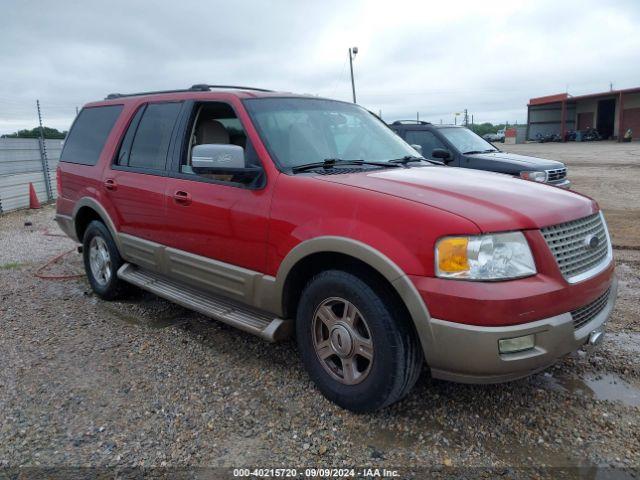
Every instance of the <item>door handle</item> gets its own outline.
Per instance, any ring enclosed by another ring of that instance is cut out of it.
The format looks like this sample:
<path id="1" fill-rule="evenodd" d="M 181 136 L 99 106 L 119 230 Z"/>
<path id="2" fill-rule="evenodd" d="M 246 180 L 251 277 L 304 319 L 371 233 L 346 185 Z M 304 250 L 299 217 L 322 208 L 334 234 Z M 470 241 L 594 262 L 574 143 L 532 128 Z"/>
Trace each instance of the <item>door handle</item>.
<path id="1" fill-rule="evenodd" d="M 173 194 L 173 198 L 175 202 L 183 205 L 187 205 L 191 204 L 192 200 L 191 196 L 188 192 L 182 191 L 177 191 Z"/>
<path id="2" fill-rule="evenodd" d="M 117 184 L 115 180 L 113 179 L 106 179 L 103 184 L 106 189 L 114 191 L 117 190 Z"/>

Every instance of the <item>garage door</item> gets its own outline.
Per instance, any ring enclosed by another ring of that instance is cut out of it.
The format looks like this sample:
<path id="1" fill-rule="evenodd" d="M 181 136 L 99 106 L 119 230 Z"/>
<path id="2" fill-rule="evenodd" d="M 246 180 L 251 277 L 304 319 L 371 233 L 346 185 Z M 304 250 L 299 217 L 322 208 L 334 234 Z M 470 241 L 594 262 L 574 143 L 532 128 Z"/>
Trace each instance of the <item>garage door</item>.
<path id="1" fill-rule="evenodd" d="M 585 130 L 588 128 L 593 127 L 594 119 L 594 112 L 585 112 L 581 113 L 578 113 L 578 123 L 577 130 Z"/>
<path id="2" fill-rule="evenodd" d="M 634 141 L 640 139 L 640 108 L 631 108 L 629 109 L 625 109 L 623 113 L 623 126 L 622 135 L 630 128 L 632 129 Z"/>

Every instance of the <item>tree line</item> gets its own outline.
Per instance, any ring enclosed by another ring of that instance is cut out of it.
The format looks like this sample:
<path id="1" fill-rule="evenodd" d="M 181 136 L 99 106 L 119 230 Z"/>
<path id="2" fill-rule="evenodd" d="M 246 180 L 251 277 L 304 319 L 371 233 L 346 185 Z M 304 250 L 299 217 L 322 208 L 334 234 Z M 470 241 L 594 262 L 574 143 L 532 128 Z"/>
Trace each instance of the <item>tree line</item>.
<path id="1" fill-rule="evenodd" d="M 0 138 L 40 138 L 40 128 L 36 127 L 32 129 L 23 129 L 13 133 L 9 134 L 4 134 L 0 136 Z M 43 127 L 45 139 L 64 139 L 68 132 L 66 131 L 60 131 L 54 128 L 47 127 Z"/>
<path id="2" fill-rule="evenodd" d="M 478 135 L 482 136 L 488 133 L 497 133 L 497 131 L 509 127 L 509 124 L 493 124 L 489 122 L 478 124 L 472 124 L 468 125 L 468 128 Z"/>

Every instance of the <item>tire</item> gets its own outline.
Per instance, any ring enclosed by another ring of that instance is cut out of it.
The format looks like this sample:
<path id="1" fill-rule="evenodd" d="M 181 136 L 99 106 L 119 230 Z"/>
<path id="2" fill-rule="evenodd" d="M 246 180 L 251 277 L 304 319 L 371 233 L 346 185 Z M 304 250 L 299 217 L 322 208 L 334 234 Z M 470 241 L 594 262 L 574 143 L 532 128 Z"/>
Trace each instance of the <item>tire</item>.
<path id="1" fill-rule="evenodd" d="M 115 243 L 109 231 L 102 222 L 94 220 L 89 225 L 85 231 L 83 239 L 83 257 L 86 274 L 92 289 L 99 297 L 105 300 L 112 300 L 122 296 L 124 289 L 124 283 L 116 275 L 123 262 Z M 93 261 L 91 255 L 95 255 Z"/>
<path id="2" fill-rule="evenodd" d="M 423 365 L 423 353 L 419 342 L 404 308 L 386 286 L 364 281 L 357 275 L 338 270 L 329 270 L 316 275 L 304 288 L 298 307 L 296 321 L 296 337 L 301 357 L 310 376 L 324 396 L 341 407 L 357 413 L 371 412 L 385 407 L 403 398 L 417 381 Z"/>

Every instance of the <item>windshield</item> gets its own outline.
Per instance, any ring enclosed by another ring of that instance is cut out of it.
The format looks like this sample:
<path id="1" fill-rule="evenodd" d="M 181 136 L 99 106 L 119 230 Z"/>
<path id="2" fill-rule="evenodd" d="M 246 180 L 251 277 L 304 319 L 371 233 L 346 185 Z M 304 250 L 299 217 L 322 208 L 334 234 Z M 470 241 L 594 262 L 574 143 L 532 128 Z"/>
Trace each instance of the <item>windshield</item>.
<path id="1" fill-rule="evenodd" d="M 302 98 L 256 98 L 244 100 L 244 103 L 259 133 L 274 160 L 283 168 L 289 168 L 313 162 L 322 162 L 327 159 L 378 161 L 385 162 L 407 156 L 418 156 L 417 152 L 396 135 L 382 122 L 366 110 L 356 105 L 330 100 Z"/>
<path id="2" fill-rule="evenodd" d="M 439 130 L 449 142 L 453 144 L 455 148 L 464 154 L 473 152 L 475 153 L 492 151 L 498 151 L 496 148 L 479 136 L 467 128 L 455 127 L 449 128 L 441 128 Z"/>

